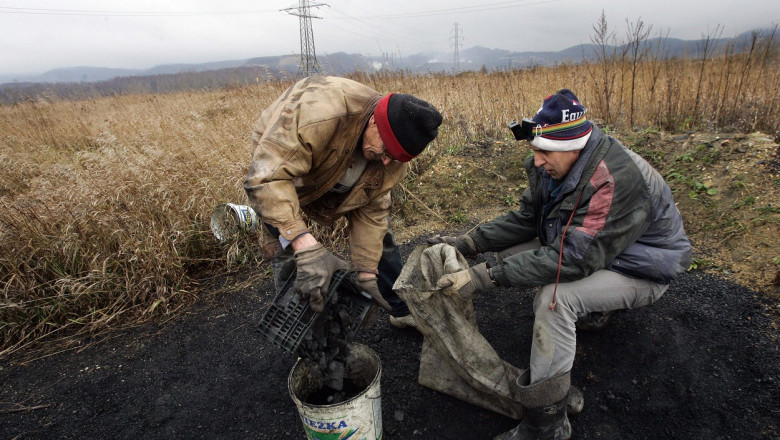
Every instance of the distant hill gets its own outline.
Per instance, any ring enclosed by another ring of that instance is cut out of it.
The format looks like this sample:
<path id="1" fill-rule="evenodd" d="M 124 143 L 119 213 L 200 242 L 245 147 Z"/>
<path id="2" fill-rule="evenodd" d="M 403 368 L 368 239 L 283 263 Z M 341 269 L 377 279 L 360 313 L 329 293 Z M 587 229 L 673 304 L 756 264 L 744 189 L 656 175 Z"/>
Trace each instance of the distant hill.
<path id="1" fill-rule="evenodd" d="M 101 93 L 101 88 L 107 93 L 120 93 L 124 91 L 159 92 L 191 87 L 208 87 L 298 76 L 298 55 L 270 56 L 196 64 L 175 64 L 158 66 L 148 69 L 118 69 L 82 66 L 53 69 L 40 75 L 30 76 L 0 76 L 0 101 L 13 101 L 22 95 L 31 96 L 45 88 L 49 89 L 59 84 L 89 85 L 89 94 Z M 473 47 L 459 52 L 458 71 L 499 70 L 582 62 L 594 58 L 596 52 L 594 44 L 581 44 L 559 51 L 518 51 Z M 339 52 L 317 56 L 322 73 L 339 75 L 355 72 L 403 71 L 415 73 L 442 72 L 455 72 L 454 53 L 440 52 L 419 53 L 400 58 L 375 57 Z M 704 46 L 704 40 L 682 40 L 671 38 L 653 38 L 643 43 L 651 49 L 660 48 L 659 57 L 700 57 Z M 742 49 L 750 43 L 753 32 L 765 37 L 769 35 L 780 38 L 771 28 L 744 33 L 736 37 L 710 40 L 710 46 L 722 50 L 730 45 Z M 77 96 L 78 92 L 72 86 L 65 95 Z M 607 47 L 609 51 L 616 50 L 618 54 L 621 47 Z"/>
<path id="2" fill-rule="evenodd" d="M 176 64 L 156 66 L 149 69 L 127 69 L 79 66 L 53 69 L 39 75 L 31 76 L 18 76 L 0 75 L 0 82 L 51 83 L 73 82 L 78 83 L 103 81 L 121 77 L 144 76 L 181 73 L 182 72 L 198 72 L 236 67 L 246 64 L 246 60 L 239 60 L 235 61 L 226 61 L 197 64 Z"/>

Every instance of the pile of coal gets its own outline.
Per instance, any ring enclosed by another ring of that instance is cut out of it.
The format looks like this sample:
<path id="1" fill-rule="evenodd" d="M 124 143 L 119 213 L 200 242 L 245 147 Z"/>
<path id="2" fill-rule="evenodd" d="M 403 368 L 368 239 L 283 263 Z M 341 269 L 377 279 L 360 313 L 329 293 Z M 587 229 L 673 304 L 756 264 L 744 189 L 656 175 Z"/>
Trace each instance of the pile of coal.
<path id="1" fill-rule="evenodd" d="M 345 278 L 339 287 L 327 300 L 323 310 L 315 319 L 309 332 L 305 335 L 298 348 L 297 353 L 300 357 L 315 365 L 322 377 L 323 388 L 317 394 L 316 404 L 336 404 L 353 397 L 349 381 L 345 379 L 345 366 L 351 350 L 351 342 L 360 327 L 370 301 L 355 285 L 351 280 Z"/>

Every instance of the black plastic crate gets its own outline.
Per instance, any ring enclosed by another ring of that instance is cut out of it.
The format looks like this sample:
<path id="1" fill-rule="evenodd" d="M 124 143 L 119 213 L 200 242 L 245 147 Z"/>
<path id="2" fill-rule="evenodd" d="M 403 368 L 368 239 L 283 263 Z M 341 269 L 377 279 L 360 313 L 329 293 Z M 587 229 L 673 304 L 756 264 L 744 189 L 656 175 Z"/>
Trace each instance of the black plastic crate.
<path id="1" fill-rule="evenodd" d="M 293 288 L 296 275 L 296 270 L 291 274 L 269 308 L 260 320 L 259 327 L 260 332 L 270 341 L 287 352 L 296 354 L 304 339 L 310 339 L 312 328 L 329 317 L 332 305 L 348 296 L 349 312 L 349 320 L 339 319 L 346 327 L 345 331 L 347 336 L 353 335 L 359 328 L 371 305 L 372 299 L 369 294 L 361 290 L 357 284 L 349 277 L 349 271 L 339 270 L 332 277 L 324 303 L 323 311 L 318 313 L 310 309 L 308 301 L 300 301 Z"/>

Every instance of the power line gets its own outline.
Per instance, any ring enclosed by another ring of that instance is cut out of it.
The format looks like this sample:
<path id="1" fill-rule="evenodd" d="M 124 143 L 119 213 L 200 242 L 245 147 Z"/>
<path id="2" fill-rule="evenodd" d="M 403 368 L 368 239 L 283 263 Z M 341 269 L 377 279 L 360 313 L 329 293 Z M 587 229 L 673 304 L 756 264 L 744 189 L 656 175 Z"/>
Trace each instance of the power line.
<path id="1" fill-rule="evenodd" d="M 540 0 L 528 2 L 527 0 L 517 0 L 513 1 L 508 1 L 478 5 L 461 7 L 404 13 L 354 17 L 344 17 L 348 19 L 355 19 L 359 20 L 366 19 L 381 19 L 404 18 L 410 18 L 457 14 L 473 12 L 482 12 L 496 10 L 530 6 L 565 1 L 563 0 Z"/>
<path id="2" fill-rule="evenodd" d="M 246 10 L 224 11 L 168 11 L 164 12 L 156 11 L 122 11 L 100 10 L 62 9 L 29 8 L 9 7 L 0 7 L 0 14 L 50 15 L 79 16 L 114 16 L 121 17 L 125 16 L 130 17 L 172 17 L 222 15 L 243 15 L 273 13 L 278 12 L 278 10 Z"/>
<path id="3" fill-rule="evenodd" d="M 398 23 L 388 26 L 390 20 L 462 13 L 480 12 L 493 10 L 514 8 L 555 2 L 564 0 L 539 0 L 535 1 L 523 0 L 514 0 L 471 6 L 414 12 L 391 15 L 375 15 L 361 4 L 354 6 L 364 14 L 357 16 L 348 14 L 333 6 L 330 10 L 338 14 L 328 14 L 329 27 L 335 27 L 334 22 L 340 21 L 344 22 L 349 21 L 357 26 L 364 27 L 369 34 L 377 35 L 377 31 L 382 31 L 379 33 L 384 39 L 393 34 L 392 39 L 417 44 L 422 42 L 421 38 L 427 36 L 432 40 L 440 38 L 441 33 L 430 33 L 428 28 L 412 28 L 404 23 Z M 371 35 L 362 35 L 354 29 L 341 28 L 346 32 L 365 37 L 371 37 Z M 440 46 L 442 44 L 429 40 L 426 44 Z M 374 21 L 379 20 L 379 22 L 368 24 L 369 20 Z"/>
<path id="4" fill-rule="evenodd" d="M 110 16 L 153 16 L 167 17 L 213 15 L 245 15 L 278 12 L 278 10 L 250 10 L 216 11 L 128 11 L 69 9 L 14 7 L 0 6 L 0 14 L 56 15 Z M 355 20 L 372 19 L 409 18 L 475 12 L 480 12 L 536 5 L 557 2 L 565 0 L 538 0 L 534 1 L 524 0 L 513 0 L 470 6 L 404 13 L 399 14 L 369 15 L 357 17 L 344 16 L 338 18 Z"/>
<path id="5" fill-rule="evenodd" d="M 435 44 L 434 40 L 440 38 L 441 32 L 430 32 L 430 30 L 407 26 L 403 24 L 375 23 L 368 23 L 362 19 L 347 14 L 343 11 L 336 7 L 331 5 L 329 9 L 329 13 L 324 14 L 329 22 L 328 28 L 337 28 L 356 35 L 367 38 L 375 38 L 380 35 L 383 39 L 389 38 L 396 40 L 402 40 L 411 43 L 418 43 Z M 337 22 L 344 22 L 350 20 L 349 27 L 338 26 Z M 428 41 L 421 40 L 425 37 Z"/>

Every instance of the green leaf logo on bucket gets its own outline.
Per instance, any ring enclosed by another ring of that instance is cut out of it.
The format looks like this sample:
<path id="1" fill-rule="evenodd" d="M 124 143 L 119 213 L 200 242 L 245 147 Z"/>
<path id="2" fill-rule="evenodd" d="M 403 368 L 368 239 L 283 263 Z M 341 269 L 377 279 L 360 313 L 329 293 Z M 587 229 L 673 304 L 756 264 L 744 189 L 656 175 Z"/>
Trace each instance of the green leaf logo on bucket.
<path id="1" fill-rule="evenodd" d="M 341 440 L 352 439 L 355 434 L 361 430 L 359 429 L 348 428 L 345 418 L 334 422 L 330 422 L 322 420 L 317 420 L 311 419 L 301 414 L 301 418 L 304 424 L 304 428 L 308 439 L 315 440 Z"/>

